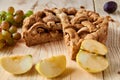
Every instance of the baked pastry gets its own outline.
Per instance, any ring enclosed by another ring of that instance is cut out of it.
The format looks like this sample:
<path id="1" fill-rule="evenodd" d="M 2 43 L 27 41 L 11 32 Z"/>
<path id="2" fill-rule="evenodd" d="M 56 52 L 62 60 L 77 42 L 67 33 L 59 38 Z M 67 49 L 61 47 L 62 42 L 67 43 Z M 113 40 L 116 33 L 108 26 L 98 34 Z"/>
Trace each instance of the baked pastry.
<path id="1" fill-rule="evenodd" d="M 105 42 L 107 38 L 108 24 L 109 18 L 107 17 L 101 17 L 99 14 L 92 11 L 88 11 L 83 8 L 79 9 L 81 10 L 77 10 L 74 8 L 64 8 L 60 9 L 54 8 L 50 10 L 46 9 L 44 11 L 38 12 L 35 14 L 26 19 L 25 20 L 23 24 L 23 36 L 25 40 L 27 45 L 29 46 L 37 44 L 44 43 L 49 41 L 53 41 L 62 39 L 62 37 L 64 37 L 65 43 L 69 50 L 69 55 L 70 53 L 71 59 L 75 60 L 74 59 L 76 58 L 76 54 L 78 53 L 81 43 L 84 39 L 93 39 L 98 41 L 102 43 L 106 43 Z M 54 36 L 53 37 L 51 33 L 53 33 Z M 59 23 L 59 27 L 58 25 Z"/>
<path id="2" fill-rule="evenodd" d="M 61 22 L 60 24 L 60 19 L 51 12 L 48 10 L 43 10 L 45 11 L 41 11 L 37 12 L 24 20 L 22 28 L 23 36 L 23 37 L 25 41 L 27 46 L 30 46 L 43 43 L 51 41 L 61 40 L 63 38 L 62 27 Z"/>
<path id="3" fill-rule="evenodd" d="M 63 30 L 64 38 L 65 42 L 68 47 L 71 58 L 72 59 L 74 60 L 76 58 L 76 54 L 77 54 L 80 48 L 81 42 L 85 39 L 93 39 L 98 41 L 102 43 L 106 43 L 105 42 L 107 38 L 108 25 L 109 17 L 100 17 L 99 14 L 92 11 L 88 11 L 84 9 L 81 9 L 77 11 L 78 12 L 72 15 L 75 16 L 71 19 L 69 19 L 68 14 L 59 9 L 53 9 L 53 10 L 59 18 L 60 18 Z M 75 11 L 74 8 L 73 10 Z"/>

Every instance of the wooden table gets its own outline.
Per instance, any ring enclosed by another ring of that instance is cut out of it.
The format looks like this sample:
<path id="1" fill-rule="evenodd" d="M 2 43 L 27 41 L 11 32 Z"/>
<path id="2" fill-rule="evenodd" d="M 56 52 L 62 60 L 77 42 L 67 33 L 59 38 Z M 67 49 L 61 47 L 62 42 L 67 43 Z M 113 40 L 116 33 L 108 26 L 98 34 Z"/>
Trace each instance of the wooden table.
<path id="1" fill-rule="evenodd" d="M 118 4 L 118 8 L 116 12 L 110 15 L 115 21 L 116 22 L 110 22 L 109 27 L 108 34 L 108 38 L 106 43 L 109 51 L 107 55 L 107 59 L 109 60 L 109 67 L 104 71 L 100 73 L 94 74 L 89 73 L 84 70 L 75 62 L 69 59 L 68 56 L 66 48 L 64 44 L 64 41 L 60 41 L 52 42 L 41 45 L 31 47 L 27 47 L 24 42 L 23 40 L 20 40 L 15 46 L 6 48 L 1 50 L 0 51 L 0 57 L 7 55 L 13 55 L 20 54 L 24 55 L 27 54 L 31 54 L 33 55 L 34 63 L 38 62 L 40 60 L 54 55 L 58 55 L 62 54 L 66 55 L 67 59 L 67 68 L 65 72 L 60 76 L 54 79 L 48 79 L 40 75 L 35 71 L 34 67 L 28 72 L 26 74 L 20 75 L 13 75 L 3 70 L 1 66 L 0 69 L 0 80 L 120 80 L 120 40 L 120 0 L 113 0 L 116 1 Z M 8 7 L 11 6 L 15 7 L 16 10 L 21 9 L 25 11 L 31 9 L 34 11 L 36 11 L 41 10 L 45 8 L 58 7 L 58 8 L 65 7 L 74 7 L 78 9 L 79 9 L 80 6 L 85 6 L 86 9 L 98 12 L 99 13 L 104 16 L 109 15 L 105 11 L 104 13 L 103 7 L 104 3 L 110 0 L 0 0 L 0 10 L 7 10 Z"/>

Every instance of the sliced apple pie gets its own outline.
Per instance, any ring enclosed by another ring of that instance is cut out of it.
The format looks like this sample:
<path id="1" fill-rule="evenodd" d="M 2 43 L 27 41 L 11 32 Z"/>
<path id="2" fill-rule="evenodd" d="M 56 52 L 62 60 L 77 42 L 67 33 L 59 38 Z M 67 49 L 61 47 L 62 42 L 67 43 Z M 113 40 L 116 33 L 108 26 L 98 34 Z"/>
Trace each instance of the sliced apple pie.
<path id="1" fill-rule="evenodd" d="M 31 16 L 24 20 L 23 27 L 23 36 L 25 40 L 27 45 L 29 46 L 37 44 L 44 43 L 49 41 L 53 41 L 62 39 L 62 37 L 64 37 L 65 43 L 68 46 L 69 52 L 70 55 L 73 60 L 76 58 L 76 54 L 77 54 L 80 48 L 81 42 L 85 39 L 91 39 L 96 40 L 102 43 L 106 43 L 105 42 L 107 38 L 108 24 L 109 18 L 107 17 L 101 17 L 98 13 L 91 11 L 86 10 L 83 8 L 77 10 L 74 8 L 65 8 L 59 9 L 55 8 L 50 10 L 47 9 L 43 11 L 38 12 L 35 14 Z"/>
<path id="2" fill-rule="evenodd" d="M 53 10 L 58 17 L 60 18 L 62 26 L 65 42 L 69 49 L 69 52 L 72 59 L 75 59 L 76 58 L 76 54 L 77 54 L 80 48 L 81 42 L 85 39 L 91 39 L 96 40 L 102 43 L 105 43 L 107 37 L 108 25 L 109 17 L 100 17 L 99 14 L 92 11 L 88 11 L 84 9 L 81 9 L 76 12 L 76 13 L 71 15 L 72 14 L 68 14 L 68 11 L 65 11 L 62 9 L 63 10 L 59 9 L 53 9 Z M 68 16 L 72 15 L 70 16 L 73 16 L 70 20 Z M 75 11 L 75 9 L 71 9 L 72 10 L 71 12 Z"/>

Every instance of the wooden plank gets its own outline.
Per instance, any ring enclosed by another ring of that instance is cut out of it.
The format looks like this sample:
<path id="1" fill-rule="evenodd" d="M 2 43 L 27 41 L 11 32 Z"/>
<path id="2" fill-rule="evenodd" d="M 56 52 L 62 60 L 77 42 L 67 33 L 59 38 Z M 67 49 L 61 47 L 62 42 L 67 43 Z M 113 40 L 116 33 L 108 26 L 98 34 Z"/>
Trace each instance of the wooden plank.
<path id="1" fill-rule="evenodd" d="M 35 9 L 35 11 L 42 10 L 46 8 L 51 8 L 55 7 L 59 8 L 68 7 L 76 7 L 74 8 L 78 9 L 81 7 L 79 6 L 83 6 L 87 9 L 94 11 L 93 2 L 93 0 L 87 0 L 89 1 L 83 0 L 59 0 L 61 1 L 57 0 L 43 0 L 45 1 L 40 0 L 39 2 L 38 0 L 38 3 Z"/>
<path id="2" fill-rule="evenodd" d="M 21 9 L 25 11 L 25 12 L 30 9 L 31 9 L 34 4 L 35 4 L 37 0 L 29 0 L 31 1 L 27 0 L 0 0 L 0 11 L 3 10 L 8 10 L 6 9 L 10 6 L 12 6 L 16 9 Z"/>
<path id="3" fill-rule="evenodd" d="M 62 54 L 66 55 L 67 61 L 67 68 L 65 72 L 60 76 L 54 79 L 48 79 L 38 74 L 34 68 L 34 67 L 28 72 L 26 74 L 20 75 L 13 75 L 5 71 L 0 67 L 0 80 L 103 80 L 102 73 L 95 74 L 91 74 L 82 69 L 77 63 L 69 59 L 71 58 L 68 57 L 68 53 L 63 40 L 61 41 L 52 42 L 41 45 L 40 45 L 29 47 L 26 46 L 23 40 L 20 40 L 15 46 L 6 48 L 1 50 L 0 53 L 0 57 L 7 55 L 18 55 L 32 54 L 34 62 L 35 63 L 42 59 L 50 57 L 54 55 L 58 55 Z M 93 10 L 94 12 L 93 0 L 34 0 L 22 0 L 18 1 L 8 0 L 1 0 L 0 3 L 0 10 L 7 10 L 7 7 L 12 6 L 14 6 L 16 10 L 17 9 L 24 9 L 22 10 L 27 11 L 29 9 L 34 9 L 32 10 L 37 11 L 46 8 L 59 7 L 57 8 L 66 7 L 74 7 L 78 9 L 80 6 L 84 6 L 87 8 L 85 9 Z"/>
<path id="4" fill-rule="evenodd" d="M 103 9 L 104 2 L 105 3 L 110 0 L 94 0 L 95 2 L 95 6 L 96 12 L 100 13 L 102 15 L 109 15 L 116 21 L 114 22 L 110 22 L 108 33 L 108 35 L 107 44 L 106 42 L 109 52 L 107 55 L 108 61 L 109 59 L 109 64 L 110 64 L 108 69 L 103 72 L 104 80 L 120 80 L 120 74 L 118 74 L 120 71 L 120 54 L 119 56 L 120 52 L 120 44 L 119 46 L 120 42 L 119 43 L 120 39 L 120 20 L 119 16 L 120 14 L 119 12 L 120 6 L 118 6 L 118 8 L 116 12 L 112 14 L 107 14 Z M 116 1 L 118 5 L 120 4 L 120 1 L 118 0 L 113 0 Z"/>

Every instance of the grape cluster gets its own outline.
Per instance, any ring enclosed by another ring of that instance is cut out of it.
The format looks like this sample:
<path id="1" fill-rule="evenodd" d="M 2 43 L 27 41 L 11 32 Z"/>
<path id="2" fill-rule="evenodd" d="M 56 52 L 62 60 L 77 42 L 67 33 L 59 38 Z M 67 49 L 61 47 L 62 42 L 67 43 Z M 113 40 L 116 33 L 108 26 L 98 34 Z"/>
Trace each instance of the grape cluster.
<path id="1" fill-rule="evenodd" d="M 27 17 L 28 17 L 34 13 L 30 10 L 28 11 L 24 14 L 25 13 L 21 10 L 14 11 L 16 10 L 12 7 L 10 7 L 9 6 L 8 11 L 0 11 L 0 49 L 4 47 L 5 46 L 9 46 L 14 45 L 20 38 L 21 40 L 21 35 L 17 30 L 17 28 L 22 26 L 23 22 L 23 20 Z"/>

